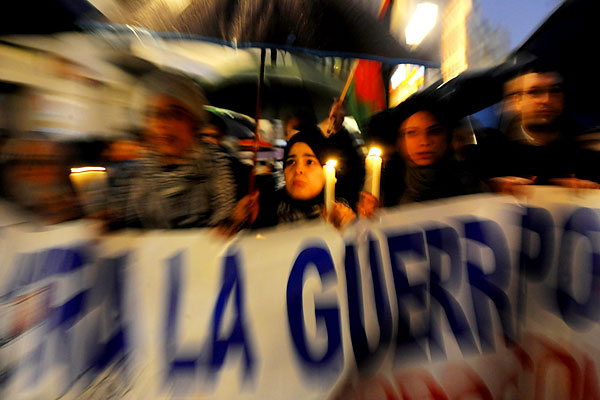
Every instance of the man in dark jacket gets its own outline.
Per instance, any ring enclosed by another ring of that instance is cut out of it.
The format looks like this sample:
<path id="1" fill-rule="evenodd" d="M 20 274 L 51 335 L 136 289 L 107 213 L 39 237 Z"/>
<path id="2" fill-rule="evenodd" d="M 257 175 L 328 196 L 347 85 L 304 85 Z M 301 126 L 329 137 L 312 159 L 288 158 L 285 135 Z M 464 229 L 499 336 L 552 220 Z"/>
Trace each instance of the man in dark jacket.
<path id="1" fill-rule="evenodd" d="M 561 185 L 571 187 L 598 187 L 595 183 L 585 179 L 587 172 L 579 166 L 578 150 L 575 144 L 575 137 L 578 132 L 576 125 L 568 120 L 564 114 L 565 101 L 562 78 L 556 71 L 539 69 L 530 70 L 521 75 L 517 81 L 520 89 L 516 95 L 515 104 L 517 113 L 514 122 L 510 124 L 502 144 L 489 149 L 487 161 L 496 164 L 494 178 L 489 181 L 493 189 L 502 192 L 511 192 L 515 185 L 536 183 Z"/>

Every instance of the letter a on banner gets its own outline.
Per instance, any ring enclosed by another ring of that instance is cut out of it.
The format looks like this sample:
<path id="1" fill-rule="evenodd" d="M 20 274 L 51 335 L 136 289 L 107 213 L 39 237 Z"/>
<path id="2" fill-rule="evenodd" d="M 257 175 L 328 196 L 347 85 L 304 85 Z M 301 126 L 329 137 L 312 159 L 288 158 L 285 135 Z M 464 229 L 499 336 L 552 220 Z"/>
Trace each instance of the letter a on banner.
<path id="1" fill-rule="evenodd" d="M 248 335 L 245 329 L 245 320 L 243 312 L 244 307 L 243 298 L 244 297 L 242 276 L 239 270 L 237 258 L 235 254 L 226 256 L 223 272 L 222 288 L 215 307 L 213 319 L 212 346 L 213 352 L 210 361 L 210 365 L 213 372 L 217 372 L 222 366 L 230 346 L 240 348 L 244 353 L 245 378 L 250 378 L 252 374 L 254 365 L 254 359 Z M 227 302 L 233 293 L 234 299 L 234 321 L 232 331 L 228 338 L 220 338 L 220 333 Z"/>

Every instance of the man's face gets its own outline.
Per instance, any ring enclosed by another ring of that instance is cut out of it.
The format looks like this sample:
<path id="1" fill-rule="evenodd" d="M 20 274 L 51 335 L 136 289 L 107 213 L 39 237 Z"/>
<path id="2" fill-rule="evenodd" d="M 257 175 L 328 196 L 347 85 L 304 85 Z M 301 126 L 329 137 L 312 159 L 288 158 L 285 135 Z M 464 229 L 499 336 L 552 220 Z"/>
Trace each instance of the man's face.
<path id="1" fill-rule="evenodd" d="M 165 156 L 174 157 L 182 157 L 193 147 L 195 139 L 195 121 L 193 115 L 188 111 L 184 105 L 172 97 L 164 95 L 155 95 L 150 99 L 146 113 L 146 136 L 149 144 L 153 146 L 155 150 Z"/>
<path id="2" fill-rule="evenodd" d="M 550 72 L 546 73 L 530 73 L 522 76 L 522 92 L 519 97 L 517 104 L 521 114 L 523 127 L 533 130 L 546 128 L 552 125 L 563 112 L 564 104 L 564 96 L 562 88 L 562 80 L 557 73 Z"/>

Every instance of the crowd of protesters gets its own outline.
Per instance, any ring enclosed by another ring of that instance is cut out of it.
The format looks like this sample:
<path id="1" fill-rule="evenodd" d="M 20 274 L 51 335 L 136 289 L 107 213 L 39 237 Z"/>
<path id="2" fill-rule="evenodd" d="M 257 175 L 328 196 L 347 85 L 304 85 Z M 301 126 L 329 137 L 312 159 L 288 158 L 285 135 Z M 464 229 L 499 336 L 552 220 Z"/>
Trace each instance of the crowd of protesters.
<path id="1" fill-rule="evenodd" d="M 142 79 L 144 90 L 140 97 L 143 122 L 138 140 L 118 141 L 103 149 L 101 157 L 106 167 L 107 184 L 101 209 L 91 211 L 83 207 L 68 179 L 68 156 L 57 144 L 39 137 L 11 139 L 2 144 L 2 196 L 13 204 L 34 214 L 45 223 L 58 223 L 87 215 L 101 219 L 114 228 L 146 228 L 159 229 L 209 227 L 228 237 L 241 230 L 271 227 L 285 223 L 323 218 L 341 229 L 357 219 L 375 216 L 382 208 L 483 192 L 514 194 L 524 185 L 538 184 L 590 189 L 598 189 L 598 154 L 580 145 L 577 126 L 566 116 L 562 77 L 557 72 L 535 68 L 524 72 L 507 84 L 504 113 L 506 122 L 500 129 L 480 129 L 474 121 L 458 121 L 437 104 L 414 96 L 396 108 L 373 118 L 367 137 L 385 147 L 380 193 L 377 197 L 362 189 L 365 176 L 365 147 L 344 125 L 344 111 L 341 102 L 334 102 L 328 121 L 319 125 L 309 112 L 300 110 L 285 122 L 287 144 L 283 152 L 282 182 L 254 180 L 247 176 L 252 172 L 223 141 L 228 127 L 205 110 L 206 100 L 200 88 L 190 79 L 164 72 L 154 72 Z M 325 177 L 322 165 L 330 158 L 338 160 L 335 202 L 328 213 L 324 206 Z"/>

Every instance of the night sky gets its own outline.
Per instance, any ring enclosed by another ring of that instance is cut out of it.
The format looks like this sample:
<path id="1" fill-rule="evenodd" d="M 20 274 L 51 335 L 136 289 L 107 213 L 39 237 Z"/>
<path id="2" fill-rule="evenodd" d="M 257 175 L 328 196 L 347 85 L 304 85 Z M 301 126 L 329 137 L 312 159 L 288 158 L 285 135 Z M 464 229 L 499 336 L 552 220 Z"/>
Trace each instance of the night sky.
<path id="1" fill-rule="evenodd" d="M 500 26 L 508 31 L 510 35 L 510 46 L 511 50 L 521 45 L 558 6 L 562 3 L 561 0 L 480 0 L 484 17 L 494 25 Z"/>

